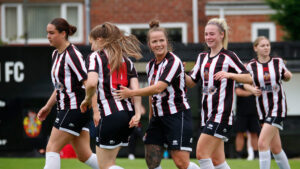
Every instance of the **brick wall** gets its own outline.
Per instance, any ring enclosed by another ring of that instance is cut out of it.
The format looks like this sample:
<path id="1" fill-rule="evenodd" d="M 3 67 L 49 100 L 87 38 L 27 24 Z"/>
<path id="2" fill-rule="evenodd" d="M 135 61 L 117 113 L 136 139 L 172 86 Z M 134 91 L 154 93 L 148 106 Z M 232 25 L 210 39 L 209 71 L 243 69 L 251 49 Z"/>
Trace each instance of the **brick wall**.
<path id="1" fill-rule="evenodd" d="M 130 0 L 91 0 L 91 28 L 106 21 L 122 24 L 135 23 L 149 23 L 149 21 L 156 17 L 162 22 L 182 22 L 187 23 L 188 31 L 188 42 L 193 42 L 193 27 L 192 0 Z M 204 17 L 204 4 L 203 0 L 198 2 L 199 14 L 199 20 Z M 199 30 L 201 31 L 201 27 Z"/>
<path id="2" fill-rule="evenodd" d="M 254 22 L 271 22 L 268 15 L 243 15 L 241 16 L 237 15 L 233 15 L 231 16 L 225 16 L 227 22 L 229 27 L 230 27 L 229 36 L 229 41 L 232 42 L 250 42 L 251 40 L 251 24 Z M 283 41 L 283 38 L 284 32 L 281 28 L 281 27 L 277 25 L 276 28 L 276 41 Z M 207 18 L 209 19 L 215 17 L 219 17 L 217 16 L 211 16 Z"/>

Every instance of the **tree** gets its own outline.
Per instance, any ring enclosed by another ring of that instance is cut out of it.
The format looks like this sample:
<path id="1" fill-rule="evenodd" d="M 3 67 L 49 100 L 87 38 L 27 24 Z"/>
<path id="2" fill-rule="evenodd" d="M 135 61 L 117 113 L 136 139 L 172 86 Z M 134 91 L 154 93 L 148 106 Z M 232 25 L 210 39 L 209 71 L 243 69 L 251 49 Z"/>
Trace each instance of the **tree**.
<path id="1" fill-rule="evenodd" d="M 300 40 L 300 0 L 265 0 L 268 5 L 277 12 L 271 16 L 271 20 L 275 21 L 276 22 L 283 27 L 283 28 L 287 33 L 287 34 L 284 38 L 284 39 L 289 40 Z"/>

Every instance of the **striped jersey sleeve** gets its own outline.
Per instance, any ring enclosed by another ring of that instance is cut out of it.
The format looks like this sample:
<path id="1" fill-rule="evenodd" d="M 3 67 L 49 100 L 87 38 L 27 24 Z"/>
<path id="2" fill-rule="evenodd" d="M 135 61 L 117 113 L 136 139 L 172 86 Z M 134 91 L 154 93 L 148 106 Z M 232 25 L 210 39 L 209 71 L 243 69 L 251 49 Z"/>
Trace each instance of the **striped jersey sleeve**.
<path id="1" fill-rule="evenodd" d="M 66 58 L 66 62 L 76 75 L 78 81 L 86 80 L 87 78 L 87 71 L 85 66 L 85 62 L 84 62 L 82 54 L 78 51 L 78 49 L 72 45 L 73 46 L 69 49 L 71 50 L 67 50 Z"/>
<path id="2" fill-rule="evenodd" d="M 201 55 L 201 52 L 198 56 L 198 57 L 195 64 L 193 68 L 189 74 L 190 75 L 192 80 L 196 83 L 200 80 L 201 76 L 200 75 L 200 65 L 201 67 L 200 62 L 202 53 Z"/>
<path id="3" fill-rule="evenodd" d="M 139 77 L 138 76 L 137 72 L 133 63 L 129 58 L 126 58 L 126 62 L 127 64 L 125 65 L 128 65 L 128 70 L 127 68 L 128 72 L 128 79 L 135 78 Z"/>
<path id="4" fill-rule="evenodd" d="M 281 73 L 282 80 L 284 78 L 284 74 L 286 73 L 288 69 L 287 69 L 285 64 L 282 58 L 277 58 L 279 59 L 279 63 L 282 73 L 281 71 L 282 75 Z"/>
<path id="5" fill-rule="evenodd" d="M 161 81 L 163 81 L 167 83 L 168 84 L 170 84 L 174 78 L 175 79 L 181 72 L 180 66 L 180 60 L 174 57 L 168 57 L 166 62 L 164 64 L 162 69 L 163 69 L 162 73 L 159 79 Z M 170 53 L 172 56 L 171 52 Z"/>
<path id="6" fill-rule="evenodd" d="M 88 70 L 86 71 L 90 72 L 94 72 L 98 73 L 99 71 L 99 64 L 97 60 L 97 59 L 101 59 L 102 58 L 98 57 L 98 52 L 96 51 L 94 52 L 88 56 L 87 61 L 87 68 Z"/>
<path id="7" fill-rule="evenodd" d="M 231 51 L 226 51 L 229 52 L 230 52 L 228 56 L 229 56 L 230 60 L 229 58 L 229 64 L 236 72 L 237 73 L 249 73 L 245 67 L 242 62 L 235 53 Z"/>

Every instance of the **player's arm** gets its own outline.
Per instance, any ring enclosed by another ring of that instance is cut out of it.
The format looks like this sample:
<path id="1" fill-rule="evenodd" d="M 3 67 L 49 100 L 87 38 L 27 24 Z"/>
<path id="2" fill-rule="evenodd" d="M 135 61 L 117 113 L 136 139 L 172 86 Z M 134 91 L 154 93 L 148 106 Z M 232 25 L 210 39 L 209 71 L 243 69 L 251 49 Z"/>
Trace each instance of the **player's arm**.
<path id="1" fill-rule="evenodd" d="M 86 112 L 88 107 L 91 108 L 92 106 L 92 99 L 96 92 L 98 81 L 98 73 L 94 72 L 89 72 L 88 74 L 88 78 L 86 82 L 84 82 L 86 90 L 86 94 L 85 98 L 82 102 L 80 107 L 81 111 L 82 112 Z"/>
<path id="2" fill-rule="evenodd" d="M 250 91 L 242 89 L 243 88 L 236 88 L 235 91 L 237 96 L 242 97 L 247 97 L 252 95 L 252 93 Z"/>
<path id="3" fill-rule="evenodd" d="M 55 105 L 56 101 L 56 90 L 54 90 L 52 94 L 48 100 L 45 106 L 41 108 L 37 115 L 38 119 L 42 121 L 46 119 L 47 116 L 50 112 L 53 106 Z"/>
<path id="4" fill-rule="evenodd" d="M 190 76 L 186 74 L 185 75 L 185 82 L 187 87 L 192 88 L 197 84 L 192 80 L 191 76 Z"/>

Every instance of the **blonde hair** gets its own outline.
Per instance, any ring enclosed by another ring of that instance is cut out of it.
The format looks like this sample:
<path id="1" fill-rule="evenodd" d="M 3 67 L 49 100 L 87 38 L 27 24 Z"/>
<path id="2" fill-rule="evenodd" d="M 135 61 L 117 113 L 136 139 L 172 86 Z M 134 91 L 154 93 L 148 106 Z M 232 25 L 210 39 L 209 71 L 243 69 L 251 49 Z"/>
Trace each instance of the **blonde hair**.
<path id="1" fill-rule="evenodd" d="M 168 51 L 172 51 L 172 47 L 170 43 L 169 42 L 168 34 L 165 28 L 160 27 L 159 24 L 159 20 L 155 19 L 154 19 L 150 21 L 149 26 L 150 28 L 147 34 L 147 41 L 149 46 L 150 42 L 150 35 L 152 32 L 159 31 L 164 33 L 167 43 L 167 47 Z"/>
<path id="2" fill-rule="evenodd" d="M 218 18 L 213 18 L 211 19 L 210 19 L 206 25 L 216 25 L 218 28 L 220 33 L 224 33 L 224 37 L 222 41 L 223 46 L 226 50 L 228 46 L 228 26 L 225 20 L 226 19 Z"/>
<path id="3" fill-rule="evenodd" d="M 260 41 L 264 39 L 268 40 L 270 44 L 270 42 L 269 39 L 267 37 L 263 36 L 258 36 L 260 37 L 257 37 L 253 43 L 253 47 L 257 47 Z"/>
<path id="4" fill-rule="evenodd" d="M 95 40 L 98 38 L 102 38 L 103 40 L 101 44 L 100 45 L 100 49 L 106 49 L 111 57 L 109 57 L 109 62 L 111 70 L 111 74 L 115 70 L 119 70 L 122 65 L 122 61 L 123 57 L 126 57 L 131 56 L 137 59 L 143 58 L 142 57 L 141 53 L 140 44 L 141 44 L 134 35 L 130 35 L 128 36 L 116 26 L 111 23 L 107 22 L 106 22 L 101 25 L 99 25 L 93 28 L 90 33 L 89 37 Z"/>

